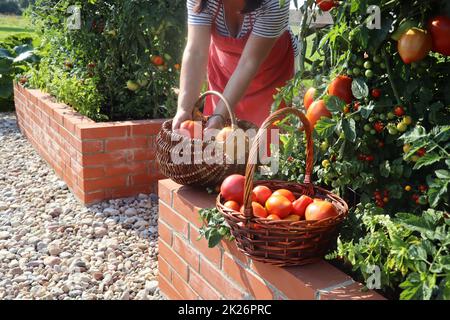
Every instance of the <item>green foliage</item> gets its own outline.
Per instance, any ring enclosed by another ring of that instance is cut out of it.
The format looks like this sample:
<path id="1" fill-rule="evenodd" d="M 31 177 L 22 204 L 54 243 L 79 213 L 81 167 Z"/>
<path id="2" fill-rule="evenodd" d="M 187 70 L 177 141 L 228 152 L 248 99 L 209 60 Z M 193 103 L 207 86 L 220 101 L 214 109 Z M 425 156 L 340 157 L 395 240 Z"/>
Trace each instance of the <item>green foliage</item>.
<path id="1" fill-rule="evenodd" d="M 222 239 L 233 240 L 230 230 L 229 226 L 226 222 L 223 215 L 215 208 L 210 209 L 204 209 L 200 210 L 199 215 L 202 222 L 203 220 L 203 225 L 200 231 L 200 237 L 204 237 L 208 242 L 208 247 L 212 248 L 216 246 L 220 243 Z"/>
<path id="2" fill-rule="evenodd" d="M 0 105 L 4 106 L 8 109 L 11 108 L 13 96 L 13 79 L 18 78 L 23 74 L 30 69 L 32 65 L 37 63 L 39 59 L 34 50 L 31 37 L 11 36 L 0 42 Z"/>
<path id="3" fill-rule="evenodd" d="M 70 104 L 75 103 L 66 99 L 73 93 L 80 95 L 73 99 L 79 103 L 71 105 L 80 112 L 97 120 L 118 120 L 168 117 L 172 115 L 176 108 L 176 97 L 173 89 L 178 83 L 178 71 L 175 65 L 180 63 L 184 41 L 185 2 L 180 0 L 170 2 L 137 0 L 131 1 L 118 1 L 95 0 L 73 3 L 72 1 L 40 0 L 35 4 L 31 13 L 34 22 L 42 34 L 43 40 L 42 52 L 44 64 L 32 71 L 32 83 L 37 87 L 55 94 L 58 99 Z M 80 6 L 81 29 L 68 29 L 68 21 L 75 16 L 67 12 L 69 6 L 75 4 Z M 64 75 L 63 79 L 77 78 L 67 85 L 62 81 L 54 81 L 50 89 L 43 80 L 49 75 L 51 79 Z M 72 87 L 78 81 L 84 81 L 94 85 L 85 96 L 83 91 Z M 154 63 L 154 57 L 162 57 L 163 64 Z M 131 90 L 127 83 L 132 83 L 138 90 Z M 61 92 L 66 92 L 64 96 L 57 96 Z M 98 94 L 94 99 L 93 94 Z"/>
<path id="4" fill-rule="evenodd" d="M 379 1 L 351 0 L 342 2 L 331 11 L 335 24 L 314 32 L 305 21 L 300 29 L 302 50 L 306 52 L 308 44 L 313 44 L 312 50 L 320 57 L 313 61 L 303 60 L 296 77 L 285 87 L 280 90 L 277 101 L 293 102 L 298 108 L 302 108 L 295 99 L 312 81 L 333 117 L 319 120 L 314 130 L 315 150 L 314 181 L 344 197 L 352 207 L 351 214 L 342 231 L 337 251 L 329 257 L 338 257 L 353 265 L 355 275 L 367 280 L 369 274 L 366 269 L 369 264 L 380 266 L 383 273 L 382 289 L 404 299 L 449 299 L 449 244 L 445 239 L 435 238 L 445 230 L 448 234 L 448 217 L 443 214 L 449 212 L 450 152 L 450 132 L 449 128 L 450 110 L 449 58 L 432 52 L 422 61 L 406 65 L 398 55 L 396 41 L 390 37 L 406 20 L 414 20 L 419 27 L 425 28 L 429 18 L 439 14 L 450 15 L 450 6 L 447 1 L 439 0 L 430 2 L 378 0 Z M 282 139 L 280 171 L 272 177 L 290 180 L 302 180 L 305 163 L 305 151 L 300 134 L 287 130 Z M 328 96 L 326 87 L 340 73 L 353 77 L 352 90 L 355 100 L 345 108 L 345 103 L 338 98 Z M 366 23 L 369 18 L 368 5 L 378 5 L 381 9 L 381 29 L 369 30 Z M 307 0 L 300 9 L 305 16 L 314 19 L 317 13 L 311 10 L 315 1 Z M 428 224 L 428 232 L 422 232 L 410 224 L 415 219 L 418 224 Z M 405 114 L 395 113 L 396 106 L 401 106 Z M 441 217 L 431 224 L 432 216 Z M 375 88 L 381 93 L 379 97 L 373 92 Z M 308 72 L 313 67 L 314 75 Z"/>

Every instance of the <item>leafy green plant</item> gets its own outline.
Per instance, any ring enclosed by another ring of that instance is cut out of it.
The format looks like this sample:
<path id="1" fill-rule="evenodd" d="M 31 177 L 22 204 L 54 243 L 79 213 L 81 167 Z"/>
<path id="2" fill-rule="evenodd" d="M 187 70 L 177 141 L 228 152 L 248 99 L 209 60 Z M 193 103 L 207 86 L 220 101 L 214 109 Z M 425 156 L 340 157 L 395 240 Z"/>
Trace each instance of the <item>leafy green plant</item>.
<path id="1" fill-rule="evenodd" d="M 200 238 L 203 237 L 208 241 L 208 245 L 210 248 L 214 247 L 218 245 L 222 239 L 233 240 L 233 236 L 231 234 L 229 226 L 226 222 L 223 215 L 215 208 L 205 209 L 200 210 L 199 214 L 200 218 L 204 223 L 200 231 Z"/>
<path id="2" fill-rule="evenodd" d="M 80 112 L 97 120 L 119 120 L 169 117 L 174 114 L 176 107 L 176 95 L 173 89 L 177 85 L 179 65 L 185 40 L 184 36 L 185 1 L 178 0 L 168 3 L 162 0 L 154 1 L 137 0 L 133 1 L 118 1 L 94 0 L 82 2 L 51 0 L 40 0 L 32 7 L 31 16 L 43 38 L 42 43 L 43 67 L 36 67 L 32 75 L 35 79 L 31 81 L 37 88 L 50 91 L 56 95 L 60 92 L 67 92 L 71 84 L 65 85 L 61 80 L 59 84 L 63 88 L 55 88 L 58 83 L 53 83 L 53 88 L 48 89 L 44 80 L 48 72 L 51 78 L 65 74 L 64 80 L 75 76 L 80 81 L 88 81 L 97 88 L 87 95 L 96 93 L 97 97 L 86 106 L 81 106 L 85 98 L 82 90 L 76 91 L 78 104 L 72 106 Z M 71 14 L 67 11 L 72 4 L 80 7 L 80 28 L 68 29 L 68 21 L 76 16 L 75 12 Z M 67 97 L 57 96 L 57 98 L 71 104 Z"/>
<path id="3" fill-rule="evenodd" d="M 323 99 L 332 116 L 318 121 L 314 131 L 315 150 L 314 181 L 344 197 L 352 208 L 342 232 L 336 255 L 329 256 L 353 265 L 355 275 L 367 280 L 368 274 L 366 269 L 369 264 L 382 267 L 383 276 L 382 290 L 402 299 L 448 299 L 448 241 L 435 235 L 448 229 L 449 195 L 448 191 L 450 167 L 449 151 L 450 85 L 447 80 L 450 74 L 450 59 L 432 51 L 425 59 L 408 65 L 403 62 L 397 51 L 397 43 L 391 36 L 406 20 L 415 20 L 420 28 L 425 28 L 429 19 L 437 15 L 450 15 L 450 4 L 446 1 L 423 2 L 400 0 L 351 0 L 342 2 L 330 12 L 335 23 L 316 32 L 307 22 L 317 18 L 314 0 L 307 0 L 300 8 L 305 18 L 300 28 L 301 51 L 310 50 L 317 58 L 312 61 L 302 58 L 299 72 L 289 84 L 280 90 L 277 101 L 284 100 L 302 109 L 297 97 L 305 91 L 305 85 L 312 82 L 317 91 L 316 99 Z M 280 171 L 272 177 L 290 180 L 302 180 L 305 166 L 305 152 L 299 133 L 282 126 L 286 133 L 282 138 Z M 351 92 L 354 98 L 352 103 L 346 103 L 339 98 L 328 94 L 329 85 L 339 75 L 346 75 L 352 78 Z M 366 22 L 371 19 L 367 11 L 369 5 L 378 5 L 381 10 L 381 29 L 369 29 Z M 411 220 L 430 229 L 425 233 L 413 227 Z M 425 243 L 429 247 L 425 258 L 422 250 L 414 247 Z M 415 249 L 420 250 L 420 261 L 414 253 Z M 430 221 L 437 216 L 435 223 Z"/>

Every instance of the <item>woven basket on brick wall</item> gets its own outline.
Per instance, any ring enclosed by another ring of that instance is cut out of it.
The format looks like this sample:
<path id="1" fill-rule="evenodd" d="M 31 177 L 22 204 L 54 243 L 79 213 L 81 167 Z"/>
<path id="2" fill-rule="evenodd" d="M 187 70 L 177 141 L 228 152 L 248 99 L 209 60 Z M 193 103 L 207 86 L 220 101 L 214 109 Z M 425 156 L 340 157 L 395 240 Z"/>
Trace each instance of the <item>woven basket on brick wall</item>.
<path id="1" fill-rule="evenodd" d="M 205 187 L 217 187 L 228 176 L 232 174 L 244 174 L 246 169 L 246 165 L 237 161 L 230 161 L 226 152 L 223 152 L 221 164 L 219 161 L 211 161 L 216 157 L 213 151 L 209 159 L 203 151 L 209 146 L 211 151 L 215 144 L 223 144 L 227 142 L 204 141 L 186 138 L 178 133 L 172 131 L 172 120 L 165 121 L 157 137 L 157 152 L 156 154 L 160 172 L 167 177 L 182 185 L 187 185 Z M 249 129 L 258 129 L 255 125 L 247 121 L 237 119 L 233 113 L 228 102 L 220 93 L 213 91 L 208 91 L 201 95 L 196 104 L 193 110 L 200 110 L 202 104 L 207 96 L 212 95 L 219 97 L 224 103 L 230 115 L 227 125 L 231 125 L 232 129 L 239 128 L 245 131 Z M 188 163 L 180 163 L 174 162 L 172 156 L 174 152 L 178 154 L 183 153 L 182 149 L 191 151 Z M 200 116 L 204 128 L 209 117 Z M 247 160 L 248 151 L 248 147 L 244 159 Z M 201 148 L 195 148 L 196 143 Z M 194 119 L 199 119 L 197 114 Z M 182 146 L 179 141 L 184 141 Z"/>
<path id="2" fill-rule="evenodd" d="M 253 142 L 250 152 L 246 172 L 244 200 L 245 209 L 243 214 L 224 207 L 224 201 L 220 194 L 217 198 L 216 203 L 217 208 L 224 216 L 231 229 L 232 234 L 235 238 L 239 250 L 254 260 L 280 266 L 292 266 L 312 263 L 322 258 L 330 247 L 336 240 L 339 226 L 348 214 L 348 206 L 345 201 L 336 195 L 320 187 L 314 185 L 310 182 L 313 166 L 313 144 L 310 124 L 302 112 L 293 108 L 284 108 L 274 113 L 266 119 Z M 269 128 L 275 121 L 280 120 L 292 114 L 299 117 L 305 129 L 307 146 L 306 151 L 306 160 L 305 179 L 304 183 L 269 180 L 270 181 L 253 181 L 259 142 L 265 128 Z M 318 221 L 302 220 L 294 222 L 281 220 L 276 221 L 253 216 L 251 204 L 253 186 L 260 185 L 267 186 L 272 190 L 287 189 L 294 193 L 297 198 L 302 195 L 307 195 L 332 202 L 338 212 L 337 216 Z"/>

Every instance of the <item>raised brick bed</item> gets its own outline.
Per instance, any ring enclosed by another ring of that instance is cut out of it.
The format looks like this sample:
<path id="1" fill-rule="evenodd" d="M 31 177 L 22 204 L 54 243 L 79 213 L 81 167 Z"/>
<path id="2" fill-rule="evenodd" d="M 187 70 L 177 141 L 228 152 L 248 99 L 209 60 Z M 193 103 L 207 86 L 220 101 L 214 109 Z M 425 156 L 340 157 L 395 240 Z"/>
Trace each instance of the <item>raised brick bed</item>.
<path id="1" fill-rule="evenodd" d="M 54 170 L 58 176 L 64 180 L 72 191 L 81 202 L 88 204 L 111 198 L 132 196 L 141 193 L 157 192 L 157 181 L 162 177 L 158 170 L 155 158 L 155 150 L 156 136 L 164 120 L 149 120 L 97 123 L 88 118 L 81 115 L 65 104 L 55 102 L 51 96 L 38 90 L 30 90 L 16 84 L 14 88 L 16 113 L 20 129 L 40 154 Z"/>
<path id="2" fill-rule="evenodd" d="M 233 242 L 223 241 L 219 247 L 209 248 L 205 239 L 197 240 L 201 223 L 198 217 L 198 210 L 202 208 L 212 208 L 215 204 L 215 197 L 201 190 L 179 185 L 167 179 L 159 182 L 159 282 L 161 291 L 170 299 L 329 299 L 378 300 L 385 299 L 374 291 L 361 291 L 362 285 L 328 263 L 324 261 L 315 264 L 299 267 L 280 268 L 257 262 L 254 262 L 238 251 Z"/>

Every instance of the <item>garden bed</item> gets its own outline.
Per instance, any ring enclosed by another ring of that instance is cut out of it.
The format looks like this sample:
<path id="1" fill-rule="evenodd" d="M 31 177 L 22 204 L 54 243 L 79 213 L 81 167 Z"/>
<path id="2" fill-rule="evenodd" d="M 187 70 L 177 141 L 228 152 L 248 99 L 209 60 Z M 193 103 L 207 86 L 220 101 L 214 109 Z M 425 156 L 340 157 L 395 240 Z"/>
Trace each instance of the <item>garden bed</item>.
<path id="1" fill-rule="evenodd" d="M 157 181 L 162 177 L 158 170 L 155 158 L 155 149 L 156 138 L 164 119 L 97 123 L 88 118 L 81 115 L 65 104 L 55 102 L 53 97 L 41 91 L 24 88 L 16 83 L 14 87 L 15 104 L 18 122 L 20 129 L 40 154 L 54 170 L 58 176 L 64 180 L 79 200 L 85 204 L 90 204 L 107 199 L 131 196 L 141 193 L 148 193 L 157 192 Z"/>
<path id="2" fill-rule="evenodd" d="M 364 286 L 325 261 L 300 267 L 282 268 L 252 261 L 237 250 L 234 242 L 224 241 L 217 247 L 209 248 L 205 239 L 198 240 L 199 229 L 202 225 L 199 219 L 198 210 L 215 206 L 215 195 L 211 195 L 203 190 L 177 184 L 168 179 L 159 181 L 159 257 L 158 255 L 160 291 L 169 299 L 312 299 L 322 300 L 335 299 L 360 300 L 383 300 L 384 298 L 374 291 L 362 290 Z"/>

